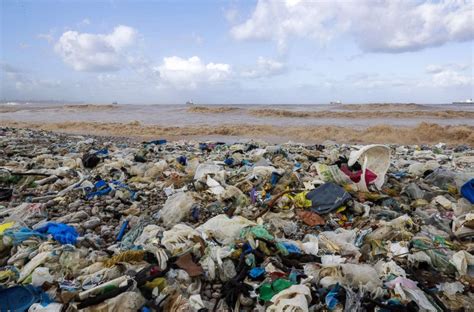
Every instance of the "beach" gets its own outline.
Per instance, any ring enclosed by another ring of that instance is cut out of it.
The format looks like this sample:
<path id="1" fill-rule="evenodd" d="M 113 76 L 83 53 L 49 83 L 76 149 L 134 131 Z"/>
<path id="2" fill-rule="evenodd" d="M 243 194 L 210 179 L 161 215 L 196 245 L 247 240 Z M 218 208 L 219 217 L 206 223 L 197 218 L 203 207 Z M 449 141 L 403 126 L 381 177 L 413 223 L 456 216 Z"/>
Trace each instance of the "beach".
<path id="1" fill-rule="evenodd" d="M 120 124 L 77 123 L 56 127 L 55 132 L 0 127 L 0 285 L 0 310 L 19 310 L 31 305 L 31 311 L 47 306 L 48 311 L 137 311 L 142 305 L 153 311 L 260 311 L 284 308 L 287 296 L 296 297 L 304 312 L 308 305 L 319 306 L 321 311 L 338 311 L 353 306 L 351 296 L 357 299 L 362 311 L 374 311 L 383 307 L 395 287 L 418 294 L 412 301 L 430 311 L 462 311 L 471 303 L 474 284 L 473 258 L 474 158 L 472 150 L 464 144 L 400 145 L 303 144 L 297 143 L 269 144 L 253 141 L 235 144 L 215 141 L 156 139 L 139 142 L 134 138 L 108 136 L 104 133 L 128 134 L 153 129 L 141 135 L 181 133 L 183 137 L 194 134 L 178 127 L 166 129 L 132 123 L 119 132 Z M 57 133 L 73 129 L 92 133 L 96 127 L 96 135 L 72 135 Z M 338 298 L 331 305 L 338 309 L 324 309 L 332 296 Z M 238 129 L 218 134 L 226 139 Z M 421 130 L 428 132 L 439 126 L 422 126 Z M 394 301 L 398 311 L 408 304 Z M 26 303 L 14 298 L 23 295 Z"/>

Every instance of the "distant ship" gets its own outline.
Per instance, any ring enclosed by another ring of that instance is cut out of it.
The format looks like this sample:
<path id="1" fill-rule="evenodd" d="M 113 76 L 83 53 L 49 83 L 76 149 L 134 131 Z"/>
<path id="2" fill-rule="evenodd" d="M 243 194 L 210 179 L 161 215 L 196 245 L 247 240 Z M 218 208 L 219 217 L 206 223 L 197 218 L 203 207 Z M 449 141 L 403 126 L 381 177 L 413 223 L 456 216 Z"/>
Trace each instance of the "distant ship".
<path id="1" fill-rule="evenodd" d="M 331 100 L 330 105 L 339 105 L 343 103 L 340 101 L 332 101 Z"/>
<path id="2" fill-rule="evenodd" d="M 457 101 L 451 103 L 453 104 L 473 104 L 474 102 L 472 99 L 468 99 L 463 101 Z"/>
<path id="3" fill-rule="evenodd" d="M 186 104 L 187 105 L 194 105 L 194 103 L 191 99 L 191 101 L 187 101 Z"/>

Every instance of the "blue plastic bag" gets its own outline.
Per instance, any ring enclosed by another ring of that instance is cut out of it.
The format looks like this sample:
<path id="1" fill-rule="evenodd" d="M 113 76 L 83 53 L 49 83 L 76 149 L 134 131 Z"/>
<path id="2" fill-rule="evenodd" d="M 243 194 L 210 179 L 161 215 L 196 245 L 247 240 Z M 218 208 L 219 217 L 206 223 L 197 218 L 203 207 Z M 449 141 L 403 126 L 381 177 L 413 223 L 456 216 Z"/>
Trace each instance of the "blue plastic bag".
<path id="1" fill-rule="evenodd" d="M 0 289 L 0 311 L 26 311 L 34 303 L 39 302 L 42 306 L 46 306 L 52 302 L 47 293 L 44 292 L 41 288 L 30 285 L 24 286 L 15 286 L 8 288 Z"/>
<path id="2" fill-rule="evenodd" d="M 325 298 L 325 302 L 329 310 L 334 310 L 337 305 L 339 302 L 340 301 L 336 298 L 338 295 L 340 287 L 339 284 L 335 284 L 337 285 L 327 294 Z"/>
<path id="3" fill-rule="evenodd" d="M 96 196 L 100 196 L 108 194 L 112 189 L 108 184 L 108 183 L 103 180 L 98 180 L 94 185 L 94 191 L 92 191 L 86 194 L 86 198 L 89 199 L 91 199 Z"/>
<path id="4" fill-rule="evenodd" d="M 62 244 L 76 244 L 77 238 L 79 235 L 74 227 L 61 223 L 55 223 L 51 222 L 42 227 L 36 230 L 39 232 L 52 235 L 54 239 Z"/>
<path id="5" fill-rule="evenodd" d="M 287 242 L 280 242 L 286 249 L 290 254 L 301 254 L 301 251 L 299 247 L 291 243 Z"/>
<path id="6" fill-rule="evenodd" d="M 472 179 L 467 182 L 461 187 L 461 192 L 462 196 L 468 200 L 471 204 L 474 204 L 474 179 Z"/>

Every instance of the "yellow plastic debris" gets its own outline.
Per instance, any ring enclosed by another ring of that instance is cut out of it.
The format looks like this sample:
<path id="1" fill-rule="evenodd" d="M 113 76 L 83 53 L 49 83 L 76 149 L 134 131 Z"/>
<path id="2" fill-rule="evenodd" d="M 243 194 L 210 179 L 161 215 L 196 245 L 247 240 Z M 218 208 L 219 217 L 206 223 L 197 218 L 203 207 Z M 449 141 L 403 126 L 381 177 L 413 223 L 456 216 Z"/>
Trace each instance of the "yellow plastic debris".
<path id="1" fill-rule="evenodd" d="M 296 208 L 310 208 L 312 204 L 311 200 L 307 199 L 306 196 L 308 192 L 309 191 L 305 191 L 295 195 L 293 198 L 294 200 L 294 204 Z"/>
<path id="2" fill-rule="evenodd" d="M 15 224 L 15 223 L 13 220 L 12 222 L 8 222 L 6 223 L 0 224 L 0 234 L 3 234 L 5 230 L 6 230 L 14 226 Z"/>
<path id="3" fill-rule="evenodd" d="M 150 288 L 148 289 L 153 289 L 157 287 L 161 291 L 167 286 L 166 279 L 162 277 L 157 277 L 159 278 L 156 278 L 151 281 L 146 282 L 145 287 Z"/>
<path id="4" fill-rule="evenodd" d="M 106 261 L 104 262 L 104 266 L 107 267 L 111 267 L 120 262 L 133 262 L 142 261 L 144 257 L 145 253 L 145 251 L 140 250 L 136 251 L 132 250 L 129 250 L 114 256 Z"/>

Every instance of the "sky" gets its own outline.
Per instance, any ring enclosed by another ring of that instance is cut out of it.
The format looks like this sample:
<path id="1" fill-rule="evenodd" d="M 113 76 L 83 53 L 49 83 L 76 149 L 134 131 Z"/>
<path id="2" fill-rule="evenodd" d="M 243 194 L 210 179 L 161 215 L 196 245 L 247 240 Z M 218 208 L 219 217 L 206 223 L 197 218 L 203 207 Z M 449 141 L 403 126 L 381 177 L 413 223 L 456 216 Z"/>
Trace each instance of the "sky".
<path id="1" fill-rule="evenodd" d="M 189 100 L 205 104 L 316 104 L 339 100 L 345 103 L 399 102 L 442 103 L 473 98 L 474 83 L 473 78 L 474 1 L 452 0 L 443 1 L 393 0 L 300 1 L 296 0 L 278 1 L 261 0 L 255 1 L 183 1 L 77 1 L 25 1 L 1 0 L 0 77 L 0 100 L 48 100 L 98 103 L 163 104 L 182 104 Z"/>

